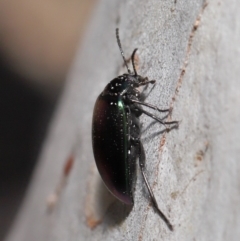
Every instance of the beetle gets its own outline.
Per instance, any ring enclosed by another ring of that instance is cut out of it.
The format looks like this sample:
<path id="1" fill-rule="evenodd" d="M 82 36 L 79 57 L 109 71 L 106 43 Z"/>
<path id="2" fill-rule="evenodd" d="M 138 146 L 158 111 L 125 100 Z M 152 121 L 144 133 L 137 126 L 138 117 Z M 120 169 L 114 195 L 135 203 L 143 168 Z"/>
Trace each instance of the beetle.
<path id="1" fill-rule="evenodd" d="M 115 78 L 107 84 L 103 91 L 98 97 L 94 107 L 92 123 L 92 143 L 94 156 L 96 164 L 103 181 L 110 192 L 119 200 L 128 205 L 133 205 L 133 187 L 135 182 L 136 172 L 136 159 L 139 158 L 139 164 L 142 175 L 154 206 L 160 216 L 165 222 L 170 230 L 173 230 L 173 226 L 159 208 L 153 193 L 146 177 L 145 170 L 145 154 L 143 146 L 140 139 L 141 131 L 139 120 L 141 114 L 147 115 L 166 127 L 166 125 L 178 125 L 178 121 L 172 121 L 166 122 L 141 107 L 144 106 L 159 112 L 169 112 L 169 109 L 161 109 L 145 102 L 144 103 L 145 95 L 136 88 L 143 86 L 148 86 L 148 84 L 155 84 L 155 80 L 150 80 L 137 74 L 134 59 L 137 48 L 132 52 L 131 59 L 133 70 L 132 73 L 129 68 L 123 52 L 119 36 L 119 32 L 116 28 L 116 38 L 123 60 L 128 72 Z"/>

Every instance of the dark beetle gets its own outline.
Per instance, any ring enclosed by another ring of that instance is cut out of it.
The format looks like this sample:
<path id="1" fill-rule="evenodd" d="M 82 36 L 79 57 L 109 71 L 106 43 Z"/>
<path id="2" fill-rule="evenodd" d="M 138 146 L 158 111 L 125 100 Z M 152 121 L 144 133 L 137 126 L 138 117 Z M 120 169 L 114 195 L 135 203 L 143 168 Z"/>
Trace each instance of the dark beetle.
<path id="1" fill-rule="evenodd" d="M 135 177 L 136 161 L 138 156 L 141 171 L 145 182 L 154 205 L 159 214 L 171 231 L 174 229 L 166 217 L 158 207 L 156 200 L 148 182 L 144 171 L 145 161 L 145 153 L 140 139 L 141 131 L 140 132 L 139 116 L 143 113 L 154 119 L 158 122 L 164 125 L 177 125 L 178 121 L 164 122 L 154 115 L 142 109 L 141 105 L 148 107 L 156 111 L 168 113 L 169 109 L 162 110 L 150 104 L 143 102 L 144 95 L 137 90 L 138 87 L 150 84 L 154 84 L 156 80 L 150 80 L 137 74 L 134 62 L 134 57 L 137 49 L 134 50 L 131 57 L 133 68 L 133 74 L 130 70 L 125 59 L 119 38 L 118 29 L 116 29 L 116 34 L 118 45 L 128 72 L 112 80 L 105 88 L 96 101 L 93 114 L 92 131 L 92 136 L 93 150 L 96 163 L 101 176 L 105 184 L 111 193 L 122 202 L 129 205 L 133 205 L 133 185 Z"/>

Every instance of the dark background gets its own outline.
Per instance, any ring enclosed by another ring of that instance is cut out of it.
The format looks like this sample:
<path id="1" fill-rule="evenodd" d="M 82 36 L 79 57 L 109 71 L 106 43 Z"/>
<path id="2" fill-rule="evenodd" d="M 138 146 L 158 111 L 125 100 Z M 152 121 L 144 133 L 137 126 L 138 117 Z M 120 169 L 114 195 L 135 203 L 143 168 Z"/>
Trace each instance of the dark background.
<path id="1" fill-rule="evenodd" d="M 12 221 L 24 196 L 35 164 L 41 147 L 41 144 L 45 135 L 49 121 L 55 105 L 58 95 L 56 94 L 54 98 L 46 98 L 46 96 L 32 88 L 19 76 L 8 69 L 6 65 L 0 60 L 0 148 L 0 231 L 0 240 L 2 240 Z"/>

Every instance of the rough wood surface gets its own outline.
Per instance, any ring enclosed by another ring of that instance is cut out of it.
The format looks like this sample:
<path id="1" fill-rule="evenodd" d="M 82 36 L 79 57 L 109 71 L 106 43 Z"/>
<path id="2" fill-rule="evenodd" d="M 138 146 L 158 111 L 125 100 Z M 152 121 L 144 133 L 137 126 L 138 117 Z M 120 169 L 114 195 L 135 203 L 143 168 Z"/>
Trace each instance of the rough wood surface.
<path id="1" fill-rule="evenodd" d="M 53 120 L 25 202 L 7 241 L 78 240 L 169 240 L 185 241 L 190 240 L 239 240 L 240 234 L 240 174 L 240 110 L 239 106 L 240 98 L 240 51 L 239 47 L 240 37 L 240 2 L 236 0 L 223 1 L 211 0 L 207 4 L 204 0 L 178 1 L 141 0 L 119 1 L 106 0 L 100 2 L 95 12 L 84 43 L 78 53 L 69 75 L 66 87 Z M 132 210 L 115 200 L 111 200 L 93 168 L 94 164 L 91 143 L 91 121 L 93 105 L 97 96 L 107 83 L 117 75 L 123 73 L 122 60 L 115 39 L 115 29 L 118 25 L 120 29 L 120 35 L 125 54 L 129 56 L 135 47 L 139 47 L 139 73 L 157 80 L 157 84 L 146 101 L 160 107 L 173 107 L 172 119 L 181 121 L 179 129 L 166 133 L 161 133 L 162 127 L 155 123 L 148 117 L 140 117 L 143 124 L 143 133 L 142 137 L 147 157 L 147 174 L 159 205 L 174 225 L 174 231 L 170 232 L 151 206 L 141 175 L 138 175 L 135 194 L 135 204 Z M 46 207 L 46 199 L 56 188 L 62 187 L 51 198 L 51 210 Z M 74 162 L 71 156 L 73 152 Z"/>

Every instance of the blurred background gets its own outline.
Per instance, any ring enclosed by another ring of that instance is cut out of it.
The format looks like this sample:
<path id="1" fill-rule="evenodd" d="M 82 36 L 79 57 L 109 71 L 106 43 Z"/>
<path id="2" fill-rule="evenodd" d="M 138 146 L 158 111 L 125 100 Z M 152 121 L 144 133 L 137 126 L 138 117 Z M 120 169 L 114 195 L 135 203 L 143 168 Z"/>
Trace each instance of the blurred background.
<path id="1" fill-rule="evenodd" d="M 25 193 L 46 133 L 48 125 L 58 99 L 61 93 L 68 70 L 74 58 L 76 49 L 78 48 L 97 0 L 20 0 L 2 0 L 0 3 L 0 240 L 3 240 L 11 225 L 16 215 Z"/>

